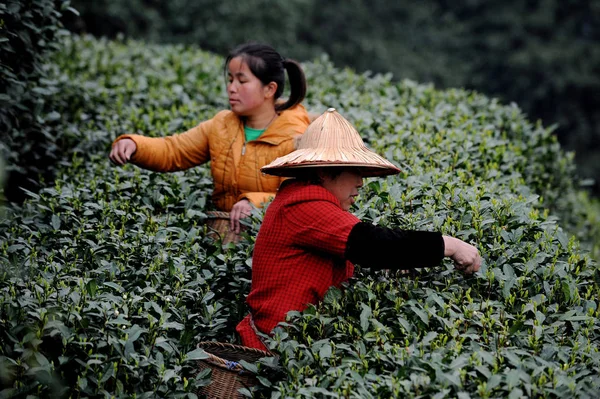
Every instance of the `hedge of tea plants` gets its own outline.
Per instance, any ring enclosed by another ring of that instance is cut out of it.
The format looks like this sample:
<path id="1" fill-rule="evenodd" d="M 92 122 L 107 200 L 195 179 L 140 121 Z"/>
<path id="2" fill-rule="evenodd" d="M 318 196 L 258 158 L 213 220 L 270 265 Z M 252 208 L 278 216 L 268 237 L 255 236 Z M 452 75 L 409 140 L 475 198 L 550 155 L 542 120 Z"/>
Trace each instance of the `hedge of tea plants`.
<path id="1" fill-rule="evenodd" d="M 460 89 L 442 91 L 410 81 L 394 84 L 387 75 L 360 74 L 334 67 L 326 58 L 304 63 L 309 84 L 308 109 L 319 113 L 332 106 L 353 123 L 370 146 L 403 169 L 399 176 L 367 180 L 353 213 L 382 226 L 436 230 L 464 239 L 478 246 L 485 260 L 480 272 L 468 278 L 453 270 L 451 263 L 407 274 L 390 271 L 376 272 L 358 266 L 356 276 L 341 290 L 331 289 L 322 303 L 292 314 L 267 342 L 280 355 L 247 367 L 258 373 L 260 383 L 244 394 L 271 398 L 500 397 L 597 397 L 600 393 L 600 315 L 599 302 L 600 274 L 595 259 L 599 234 L 597 205 L 576 190 L 577 178 L 571 156 L 561 150 L 549 128 L 530 122 L 517 107 Z M 170 174 L 152 173 L 130 165 L 117 169 L 106 158 L 112 139 L 125 132 L 138 132 L 156 137 L 182 131 L 226 108 L 222 58 L 185 46 L 151 46 L 138 42 L 110 42 L 82 37 L 69 40 L 49 68 L 60 88 L 56 122 L 75 145 L 66 149 L 56 180 L 20 205 L 6 210 L 0 228 L 0 397 L 196 397 L 198 388 L 210 383 L 210 372 L 197 373 L 197 361 L 207 355 L 195 346 L 201 341 L 238 342 L 233 329 L 247 312 L 244 300 L 250 289 L 253 241 L 263 214 L 257 211 L 248 222 L 249 230 L 242 244 L 224 246 L 210 238 L 204 223 L 210 205 L 211 179 L 207 166 Z"/>

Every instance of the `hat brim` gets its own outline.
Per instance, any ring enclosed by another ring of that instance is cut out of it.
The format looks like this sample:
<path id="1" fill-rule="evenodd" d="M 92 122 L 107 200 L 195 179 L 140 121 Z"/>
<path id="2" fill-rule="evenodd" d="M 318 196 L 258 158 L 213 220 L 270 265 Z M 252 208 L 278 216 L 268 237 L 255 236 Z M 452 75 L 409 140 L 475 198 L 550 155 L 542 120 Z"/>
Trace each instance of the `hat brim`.
<path id="1" fill-rule="evenodd" d="M 389 166 L 360 163 L 348 163 L 340 162 L 334 163 L 327 161 L 315 161 L 311 162 L 305 162 L 297 164 L 271 167 L 266 166 L 260 169 L 263 173 L 282 177 L 297 177 L 301 175 L 304 175 L 312 169 L 337 167 L 358 169 L 359 173 L 364 177 L 381 177 L 400 173 L 401 171 L 393 165 Z"/>

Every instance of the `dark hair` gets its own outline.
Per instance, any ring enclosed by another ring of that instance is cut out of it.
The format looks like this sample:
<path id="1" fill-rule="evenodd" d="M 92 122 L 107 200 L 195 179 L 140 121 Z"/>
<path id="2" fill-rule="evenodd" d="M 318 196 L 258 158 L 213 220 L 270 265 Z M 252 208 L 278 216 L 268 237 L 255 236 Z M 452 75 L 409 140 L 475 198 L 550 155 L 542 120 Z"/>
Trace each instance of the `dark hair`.
<path id="1" fill-rule="evenodd" d="M 276 105 L 275 109 L 278 111 L 286 110 L 302 102 L 306 94 L 306 79 L 303 71 L 300 65 L 297 61 L 290 59 L 284 59 L 275 49 L 268 45 L 259 43 L 245 43 L 232 50 L 226 59 L 225 66 L 225 75 L 227 75 L 227 68 L 232 58 L 241 57 L 248 66 L 251 72 L 265 85 L 274 82 L 278 85 L 274 98 L 276 100 L 281 96 L 284 90 L 285 80 L 285 70 L 287 70 L 290 82 L 291 89 L 289 98 L 285 103 Z"/>
<path id="2" fill-rule="evenodd" d="M 335 179 L 342 174 L 345 170 L 352 169 L 351 167 L 341 166 L 320 166 L 322 167 L 308 168 L 299 168 L 296 172 L 294 177 L 298 180 L 309 182 L 315 184 L 322 185 L 322 180 L 319 172 L 327 176 L 332 179 Z"/>

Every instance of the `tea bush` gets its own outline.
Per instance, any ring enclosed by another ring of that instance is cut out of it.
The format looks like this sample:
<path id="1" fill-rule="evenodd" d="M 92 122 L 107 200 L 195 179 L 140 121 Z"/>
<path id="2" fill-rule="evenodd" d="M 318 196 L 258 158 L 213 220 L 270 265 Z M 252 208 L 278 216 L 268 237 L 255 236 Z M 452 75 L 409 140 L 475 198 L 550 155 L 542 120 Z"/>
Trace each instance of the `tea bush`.
<path id="1" fill-rule="evenodd" d="M 291 315 L 268 342 L 281 355 L 253 366 L 261 378 L 253 394 L 268 397 L 598 397 L 600 372 L 600 312 L 598 305 L 600 274 L 589 252 L 598 243 L 598 209 L 576 190 L 577 180 L 571 157 L 560 149 L 550 129 L 529 122 L 518 108 L 460 89 L 441 91 L 409 81 L 394 84 L 387 75 L 360 74 L 336 68 L 324 58 L 305 64 L 309 84 L 308 109 L 318 112 L 332 106 L 354 123 L 368 144 L 403 169 L 399 176 L 368 180 L 354 212 L 362 218 L 384 226 L 439 230 L 477 244 L 485 259 L 481 272 L 465 278 L 448 264 L 410 274 L 375 272 L 360 268 L 344 290 L 331 289 L 322 303 Z M 187 129 L 227 107 L 221 58 L 191 48 L 73 38 L 53 60 L 52 77 L 59 83 L 62 100 L 57 111 L 66 116 L 63 131 L 75 141 L 54 184 L 34 194 L 21 206 L 9 208 L 0 224 L 0 376 L 2 397 L 196 397 L 196 389 L 210 382 L 209 373 L 196 374 L 196 361 L 207 355 L 195 347 L 202 340 L 236 341 L 234 327 L 248 311 L 243 301 L 249 290 L 253 241 L 263 214 L 256 212 L 244 242 L 224 247 L 208 237 L 203 221 L 210 206 L 211 179 L 207 166 L 170 174 L 156 174 L 131 166 L 113 168 L 106 157 L 113 138 L 127 131 L 159 136 Z"/>

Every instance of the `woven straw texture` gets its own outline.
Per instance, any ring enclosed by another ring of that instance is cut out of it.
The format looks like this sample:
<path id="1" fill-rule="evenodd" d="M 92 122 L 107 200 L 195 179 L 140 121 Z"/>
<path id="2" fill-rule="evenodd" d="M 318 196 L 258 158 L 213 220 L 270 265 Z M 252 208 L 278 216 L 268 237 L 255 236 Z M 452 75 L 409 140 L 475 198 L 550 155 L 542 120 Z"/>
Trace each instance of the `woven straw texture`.
<path id="1" fill-rule="evenodd" d="M 211 382 L 208 386 L 200 388 L 197 393 L 199 396 L 203 395 L 209 398 L 243 398 L 244 396 L 240 394 L 238 390 L 242 388 L 250 388 L 258 383 L 255 375 L 242 367 L 239 361 L 242 360 L 252 363 L 257 361 L 263 357 L 273 356 L 270 352 L 228 343 L 210 342 L 202 342 L 197 345 L 209 355 L 209 358 L 198 361 L 198 369 L 200 373 L 207 368 L 211 369 Z"/>
<path id="2" fill-rule="evenodd" d="M 211 231 L 209 235 L 216 240 L 222 240 L 222 244 L 225 245 L 231 242 L 237 243 L 241 238 L 241 236 L 230 230 L 230 215 L 228 212 L 216 211 L 208 211 L 206 223 Z M 241 225 L 241 230 L 245 230 L 245 226 Z"/>
<path id="3" fill-rule="evenodd" d="M 310 124 L 300 140 L 297 150 L 285 156 L 278 158 L 269 164 L 261 168 L 262 172 L 273 175 L 293 177 L 306 168 L 339 166 L 354 167 L 360 168 L 361 172 L 365 177 L 372 176 L 384 176 L 399 173 L 399 169 L 393 164 L 367 148 L 356 129 L 332 107 Z"/>

